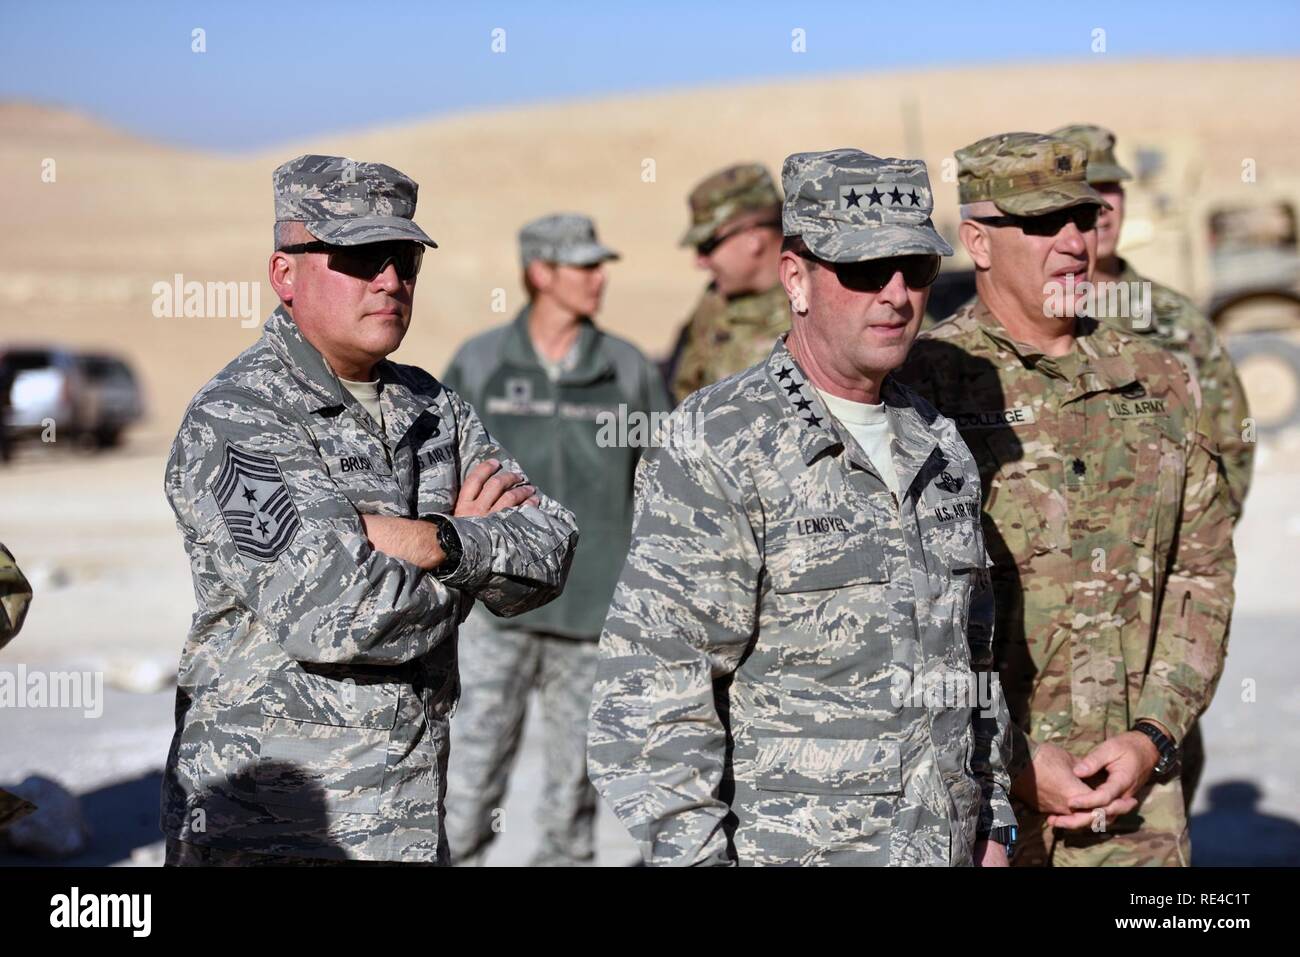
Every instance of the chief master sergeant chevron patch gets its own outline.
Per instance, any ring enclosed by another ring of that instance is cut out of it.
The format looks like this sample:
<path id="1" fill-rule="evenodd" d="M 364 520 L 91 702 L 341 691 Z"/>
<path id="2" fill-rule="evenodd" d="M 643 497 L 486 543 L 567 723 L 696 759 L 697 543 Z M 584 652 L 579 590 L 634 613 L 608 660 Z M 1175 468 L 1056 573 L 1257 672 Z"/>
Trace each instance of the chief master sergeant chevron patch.
<path id="1" fill-rule="evenodd" d="M 240 554 L 259 561 L 274 561 L 293 540 L 300 525 L 300 518 L 276 459 L 271 455 L 252 452 L 227 443 L 213 493 L 228 531 Z"/>

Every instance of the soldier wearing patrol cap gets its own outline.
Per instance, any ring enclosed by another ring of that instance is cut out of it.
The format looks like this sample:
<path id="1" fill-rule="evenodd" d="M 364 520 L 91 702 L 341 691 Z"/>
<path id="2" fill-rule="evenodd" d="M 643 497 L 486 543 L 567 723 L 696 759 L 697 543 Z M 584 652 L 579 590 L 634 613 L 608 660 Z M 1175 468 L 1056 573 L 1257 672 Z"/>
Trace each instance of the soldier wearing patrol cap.
<path id="1" fill-rule="evenodd" d="M 1157 343 L 1175 354 L 1194 375 L 1200 387 L 1208 434 L 1219 444 L 1221 473 L 1227 485 L 1234 521 L 1239 521 L 1253 470 L 1255 443 L 1243 440 L 1244 423 L 1250 414 L 1245 393 L 1231 359 L 1209 319 L 1183 295 L 1138 273 L 1118 252 L 1125 209 L 1124 181 L 1133 178 L 1114 156 L 1115 137 L 1112 132 L 1096 125 L 1076 124 L 1057 129 L 1050 135 L 1073 141 L 1088 151 L 1087 180 L 1111 206 L 1098 216 L 1098 248 L 1094 284 L 1123 283 L 1131 288 L 1142 283 L 1150 285 L 1150 315 L 1109 315 L 1110 296 L 1097 296 L 1096 318 L 1113 323 L 1136 336 Z M 1191 727 L 1182 748 L 1181 769 L 1185 805 L 1189 812 L 1204 765 L 1204 743 L 1198 722 Z"/>
<path id="2" fill-rule="evenodd" d="M 605 624 L 589 733 L 591 777 L 652 864 L 958 865 L 1003 863 L 1014 821 L 1008 797 L 1009 712 L 991 673 L 992 605 L 978 506 L 978 471 L 952 423 L 890 374 L 904 359 L 922 318 L 928 289 L 950 249 L 931 224 L 932 195 L 924 164 L 841 149 L 790 155 L 784 165 L 782 284 L 793 311 L 793 327 L 759 364 L 693 394 L 674 412 L 662 441 L 639 465 L 632 545 Z"/>
<path id="3" fill-rule="evenodd" d="M 1124 181 L 1133 177 L 1114 157 L 1115 137 L 1110 131 L 1095 125 L 1076 124 L 1055 130 L 1051 135 L 1076 142 L 1088 151 L 1087 180 L 1110 204 L 1098 217 L 1098 249 L 1094 283 L 1151 284 L 1151 315 L 1108 316 L 1109 297 L 1097 296 L 1097 318 L 1114 323 L 1131 334 L 1157 343 L 1174 353 L 1193 372 L 1200 386 L 1211 436 L 1217 440 L 1235 519 L 1239 519 L 1251 479 L 1255 444 L 1243 440 L 1244 421 L 1250 416 L 1245 394 L 1231 359 L 1208 318 L 1183 295 L 1138 273 L 1118 252 L 1125 209 Z"/>
<path id="4" fill-rule="evenodd" d="M 538 491 L 486 430 L 472 407 L 422 369 L 388 361 L 408 330 L 424 247 L 436 245 L 414 221 L 417 185 L 390 166 L 307 154 L 285 163 L 273 173 L 277 240 L 267 269 L 281 304 L 266 322 L 261 337 L 202 388 L 186 410 L 166 468 L 165 489 L 190 559 L 198 607 L 180 660 L 175 732 L 164 775 L 162 810 L 168 865 L 323 864 L 358 861 L 442 864 L 450 859 L 442 822 L 448 749 L 448 714 L 455 700 L 457 629 L 477 599 L 497 615 L 521 614 L 560 594 L 577 534 L 572 514 Z"/>
<path id="5" fill-rule="evenodd" d="M 518 234 L 528 302 L 513 322 L 475 336 L 458 351 L 442 380 L 478 409 L 489 432 L 512 449 L 531 477 L 572 507 L 585 536 L 577 549 L 565 594 L 545 607 L 505 621 L 475 612 L 466 623 L 460 658 L 462 695 L 452 726 L 456 744 L 449 771 L 447 827 L 455 863 L 478 863 L 501 827 L 500 810 L 521 738 L 531 691 L 537 690 L 543 713 L 545 764 L 539 815 L 541 845 L 531 862 L 540 866 L 584 864 L 593 861 L 596 794 L 587 777 L 585 743 L 598 637 L 630 535 L 633 472 L 641 449 L 631 442 L 603 441 L 614 431 L 605 422 L 642 422 L 644 434 L 652 417 L 671 408 L 660 374 L 635 346 L 596 327 L 605 281 L 604 264 L 619 257 L 597 239 L 593 223 L 586 216 L 556 213 L 527 223 Z"/>
<path id="6" fill-rule="evenodd" d="M 1021 826 L 1015 864 L 1188 864 L 1187 820 L 1175 768 L 1178 748 L 1196 717 L 1207 706 L 1222 669 L 1234 570 L 1229 503 L 1211 439 L 1201 431 L 1197 393 L 1183 366 L 1167 351 L 1085 315 L 1087 281 L 1096 261 L 1098 213 L 1107 203 L 1086 181 L 1087 152 L 1074 142 L 1030 133 L 994 135 L 957 151 L 962 240 L 976 266 L 977 299 L 920 337 L 901 375 L 955 421 L 979 465 L 986 536 L 994 563 L 998 666 L 1015 721 L 1014 791 Z"/>
<path id="7" fill-rule="evenodd" d="M 679 402 L 692 392 L 750 366 L 767 355 L 776 339 L 790 328 L 789 304 L 778 276 L 781 240 L 781 195 L 767 169 L 758 163 L 730 166 L 704 179 L 689 196 L 692 223 L 680 244 L 695 248 L 698 267 L 710 272 L 711 280 L 681 332 L 669 364 L 669 379 L 674 398 Z"/>

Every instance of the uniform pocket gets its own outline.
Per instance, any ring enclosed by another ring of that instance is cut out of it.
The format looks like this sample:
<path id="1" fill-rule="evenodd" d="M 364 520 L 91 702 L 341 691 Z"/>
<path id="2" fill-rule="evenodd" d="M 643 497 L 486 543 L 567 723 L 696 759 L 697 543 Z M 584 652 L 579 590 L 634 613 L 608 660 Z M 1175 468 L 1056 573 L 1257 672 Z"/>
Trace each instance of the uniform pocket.
<path id="1" fill-rule="evenodd" d="M 1035 553 L 1046 550 L 1041 505 L 1042 494 L 1030 477 L 1035 465 L 1026 459 L 1022 439 L 1011 430 L 994 431 L 978 440 L 972 437 L 969 447 L 978 460 L 984 497 L 983 512 L 990 518 L 989 549 L 998 565 L 1014 565 L 1026 563 Z"/>
<path id="2" fill-rule="evenodd" d="M 398 686 L 391 683 L 357 682 L 352 679 L 337 680 L 305 672 L 270 677 L 259 692 L 259 703 L 262 715 L 321 725 L 391 730 L 395 723 L 398 700 Z"/>
<path id="3" fill-rule="evenodd" d="M 389 733 L 395 724 L 399 693 L 397 685 L 340 681 L 303 673 L 271 678 L 260 691 L 260 710 L 264 718 L 255 780 L 258 799 L 265 804 L 309 808 L 324 813 L 378 813 L 386 769 Z"/>
<path id="4" fill-rule="evenodd" d="M 790 737 L 756 738 L 754 773 L 755 787 L 761 790 L 830 794 L 894 794 L 902 791 L 900 746 L 897 742 L 876 740 Z"/>
<path id="5" fill-rule="evenodd" d="M 775 591 L 782 594 L 828 590 L 864 583 L 889 581 L 884 552 L 878 539 L 874 521 L 860 513 L 856 516 L 826 515 L 796 516 L 773 524 L 768 528 L 767 567 Z"/>
<path id="6" fill-rule="evenodd" d="M 1181 439 L 1171 434 L 1164 426 L 1152 422 L 1144 423 L 1137 440 L 1133 490 L 1134 506 L 1131 539 L 1138 545 L 1149 543 L 1160 555 L 1166 553 L 1172 544 L 1174 522 L 1168 520 L 1181 502 L 1185 483 L 1186 459 Z"/>
<path id="7" fill-rule="evenodd" d="M 439 436 L 429 440 L 414 451 L 417 474 L 417 496 L 419 515 L 437 512 L 451 513 L 459 489 L 458 452 L 454 440 L 450 437 Z"/>
<path id="8" fill-rule="evenodd" d="M 1140 428 L 1134 460 L 1133 508 L 1130 538 L 1135 544 L 1144 545 L 1151 531 L 1158 504 L 1158 486 L 1161 480 L 1160 469 L 1164 448 L 1163 432 L 1154 427 Z"/>
<path id="9" fill-rule="evenodd" d="M 920 523 L 927 545 L 927 560 L 936 560 L 949 571 L 965 572 L 986 567 L 979 500 L 974 498 L 950 498 L 921 503 Z"/>

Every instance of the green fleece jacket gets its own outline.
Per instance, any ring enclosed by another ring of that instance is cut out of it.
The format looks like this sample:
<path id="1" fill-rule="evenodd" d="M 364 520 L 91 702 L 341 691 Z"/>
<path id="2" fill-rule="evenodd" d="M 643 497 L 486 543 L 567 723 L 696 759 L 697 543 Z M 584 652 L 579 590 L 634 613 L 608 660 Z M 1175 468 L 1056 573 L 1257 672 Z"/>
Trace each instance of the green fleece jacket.
<path id="1" fill-rule="evenodd" d="M 640 436 L 650 437 L 650 416 L 672 409 L 660 372 L 633 344 L 603 331 L 585 319 L 578 338 L 576 365 L 552 381 L 540 361 L 528 333 L 526 307 L 512 323 L 487 331 L 464 344 L 453 359 L 442 381 L 474 406 L 491 435 L 514 455 L 536 486 L 575 513 L 580 537 L 564 593 L 549 604 L 514 618 L 497 621 L 500 628 L 541 631 L 586 640 L 597 640 L 629 547 L 632 517 L 634 472 L 641 453 Z"/>

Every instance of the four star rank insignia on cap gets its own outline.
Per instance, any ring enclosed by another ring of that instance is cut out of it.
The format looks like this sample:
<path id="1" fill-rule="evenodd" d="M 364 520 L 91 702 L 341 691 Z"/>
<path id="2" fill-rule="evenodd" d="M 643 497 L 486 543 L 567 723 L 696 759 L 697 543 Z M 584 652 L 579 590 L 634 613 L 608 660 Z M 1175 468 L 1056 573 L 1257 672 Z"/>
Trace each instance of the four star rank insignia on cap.
<path id="1" fill-rule="evenodd" d="M 866 183 L 839 186 L 839 201 L 840 209 L 856 208 L 865 210 L 877 206 L 882 208 L 919 207 L 926 205 L 924 192 L 906 183 Z M 880 186 L 891 187 L 882 193 Z M 900 185 L 907 188 L 900 190 Z"/>

